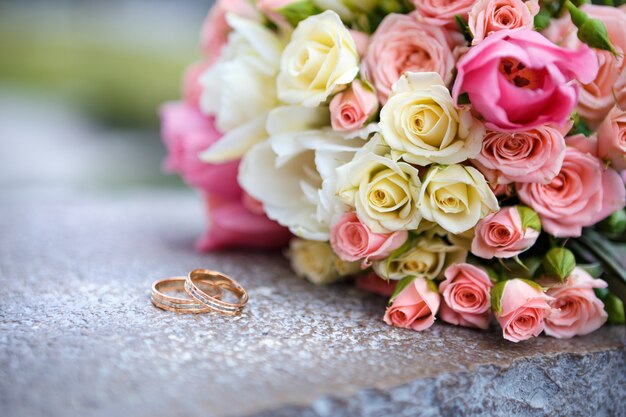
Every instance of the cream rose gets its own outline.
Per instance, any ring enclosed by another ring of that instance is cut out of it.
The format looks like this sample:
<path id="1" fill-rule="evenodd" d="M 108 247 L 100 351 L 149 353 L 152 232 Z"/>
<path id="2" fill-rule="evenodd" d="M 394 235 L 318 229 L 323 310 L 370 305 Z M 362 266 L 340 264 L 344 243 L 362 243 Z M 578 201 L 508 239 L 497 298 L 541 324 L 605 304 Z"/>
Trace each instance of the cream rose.
<path id="1" fill-rule="evenodd" d="M 381 110 L 379 126 L 385 141 L 392 149 L 392 155 L 413 164 L 426 165 L 433 163 L 446 164 L 458 163 L 477 156 L 480 152 L 485 131 L 483 124 L 473 117 L 468 109 L 456 109 L 453 100 L 440 75 L 434 72 L 413 73 L 408 71 L 394 85 L 391 96 Z"/>
<path id="2" fill-rule="evenodd" d="M 345 203 L 356 208 L 358 218 L 375 233 L 386 233 L 391 231 L 415 229 L 419 225 L 421 217 L 416 205 L 420 190 L 421 183 L 416 168 L 405 162 L 398 162 L 370 151 L 375 146 L 369 145 L 364 151 L 358 153 L 353 160 L 337 169 L 337 192 L 340 199 Z M 370 143 L 379 143 L 379 138 L 377 138 Z"/>
<path id="3" fill-rule="evenodd" d="M 462 247 L 448 242 L 439 236 L 419 236 L 415 241 L 412 248 L 396 258 L 389 260 L 382 260 L 374 263 L 373 268 L 378 275 L 384 278 L 394 280 L 399 280 L 408 276 L 423 277 L 429 279 L 434 279 L 441 276 L 447 267 L 453 264 L 466 262 L 468 251 Z"/>
<path id="4" fill-rule="evenodd" d="M 320 14 L 309 17 L 301 22 L 294 31 L 290 41 L 283 52 L 280 62 L 280 70 L 277 80 L 277 89 L 280 100 L 290 104 L 300 104 L 306 107 L 315 107 L 327 100 L 330 95 L 341 89 L 354 80 L 359 71 L 359 56 L 355 42 L 348 30 L 344 25 L 337 13 L 328 10 Z"/>
<path id="5" fill-rule="evenodd" d="M 331 283 L 339 280 L 344 277 L 350 276 L 360 272 L 360 262 L 346 262 L 339 259 L 332 249 L 329 243 L 325 242 L 307 240 L 295 238 L 290 241 L 288 255 L 292 268 L 298 276 L 304 277 L 313 283 L 319 285 Z"/>
<path id="6" fill-rule="evenodd" d="M 227 20 L 233 31 L 223 49 L 219 60 L 202 75 L 199 80 L 202 87 L 200 98 L 200 106 L 203 113 L 215 116 L 217 129 L 224 134 L 223 138 L 205 152 L 201 158 L 207 162 L 218 163 L 238 159 L 256 143 L 266 138 L 265 123 L 269 111 L 277 105 L 276 88 L 276 76 L 278 72 L 278 64 L 283 45 L 279 38 L 260 23 L 242 18 L 228 13 Z"/>
<path id="7" fill-rule="evenodd" d="M 444 229 L 455 234 L 462 233 L 474 227 L 479 220 L 491 212 L 497 211 L 499 207 L 497 199 L 481 173 L 473 167 L 458 165 L 440 166 L 434 165 L 429 170 L 424 179 L 418 204 L 419 209 L 424 219 L 435 222 Z"/>

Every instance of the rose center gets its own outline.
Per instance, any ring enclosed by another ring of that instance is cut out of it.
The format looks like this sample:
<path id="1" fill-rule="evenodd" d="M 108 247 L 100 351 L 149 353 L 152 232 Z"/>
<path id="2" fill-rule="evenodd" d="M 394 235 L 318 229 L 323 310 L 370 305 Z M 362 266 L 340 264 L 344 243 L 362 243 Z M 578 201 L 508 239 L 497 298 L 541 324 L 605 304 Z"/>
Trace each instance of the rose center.
<path id="1" fill-rule="evenodd" d="M 504 76 L 507 81 L 519 88 L 535 90 L 542 87 L 544 83 L 545 74 L 545 70 L 536 70 L 531 68 L 527 68 L 523 63 L 511 58 L 503 58 L 500 62 L 499 69 L 500 73 Z"/>

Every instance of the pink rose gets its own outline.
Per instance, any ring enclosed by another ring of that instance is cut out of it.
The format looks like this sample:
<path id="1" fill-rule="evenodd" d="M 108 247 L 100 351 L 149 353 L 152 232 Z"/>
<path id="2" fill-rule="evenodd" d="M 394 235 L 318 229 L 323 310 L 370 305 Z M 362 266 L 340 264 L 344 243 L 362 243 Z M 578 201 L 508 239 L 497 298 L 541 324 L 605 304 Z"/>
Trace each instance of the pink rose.
<path id="1" fill-rule="evenodd" d="M 626 51 L 626 11 L 612 7 L 586 4 L 580 8 L 592 18 L 596 18 L 602 21 L 607 28 L 608 36 L 618 53 L 617 57 L 607 51 L 599 50 L 593 50 L 599 63 L 599 70 L 596 76 L 590 80 L 582 82 L 577 109 L 581 117 L 590 123 L 593 128 L 603 120 L 614 104 L 614 92 L 626 89 L 626 61 L 623 56 Z M 577 38 L 577 29 L 571 21 L 570 16 L 566 13 L 565 17 L 552 22 L 550 26 L 543 32 L 547 38 L 560 45 L 570 49 L 578 49 L 583 43 Z"/>
<path id="2" fill-rule="evenodd" d="M 199 109 L 199 100 L 203 90 L 202 86 L 199 82 L 199 78 L 206 70 L 210 66 L 208 62 L 199 62 L 188 67 L 183 77 L 183 95 L 185 102 Z"/>
<path id="3" fill-rule="evenodd" d="M 286 18 L 278 11 L 292 4 L 301 1 L 299 0 L 257 0 L 257 6 L 258 10 L 265 14 L 271 21 L 277 25 L 282 28 L 291 27 Z"/>
<path id="4" fill-rule="evenodd" d="M 597 132 L 598 142 L 598 156 L 605 160 L 610 160 L 613 168 L 620 170 L 626 170 L 626 111 L 621 110 L 615 106 L 600 125 Z"/>
<path id="5" fill-rule="evenodd" d="M 553 299 L 542 292 L 540 287 L 533 285 L 526 281 L 521 279 L 514 279 L 503 282 L 504 287 L 500 301 L 501 310 L 494 313 L 503 330 L 503 337 L 508 340 L 516 343 L 537 336 L 544 330 L 545 320 L 549 315 L 551 311 L 549 303 Z"/>
<path id="6" fill-rule="evenodd" d="M 441 26 L 445 26 L 451 29 L 456 29 L 455 15 L 460 15 L 465 18 L 476 0 L 413 0 L 416 9 L 415 13 L 418 19 L 430 25 Z"/>
<path id="7" fill-rule="evenodd" d="M 217 0 L 209 12 L 202 26 L 201 33 L 201 46 L 208 59 L 208 62 L 212 64 L 219 58 L 222 47 L 227 43 L 228 35 L 231 29 L 226 19 L 227 13 L 232 13 L 253 20 L 258 20 L 259 16 L 257 11 L 252 3 L 245 0 Z"/>
<path id="8" fill-rule="evenodd" d="M 206 233 L 195 243 L 198 251 L 213 251 L 236 248 L 261 249 L 275 249 L 285 247 L 291 238 L 289 230 L 270 220 L 263 214 L 255 214 L 248 209 L 241 198 L 221 198 L 217 196 L 205 195 L 206 210 L 208 226 Z"/>
<path id="9" fill-rule="evenodd" d="M 361 290 L 380 295 L 384 296 L 389 297 L 393 294 L 395 289 L 398 281 L 389 280 L 388 281 L 380 277 L 374 272 L 371 272 L 365 275 L 359 276 L 356 279 L 356 286 Z"/>
<path id="10" fill-rule="evenodd" d="M 402 230 L 391 233 L 374 233 L 364 224 L 359 220 L 355 212 L 350 212 L 343 215 L 331 228 L 331 245 L 341 260 L 351 262 L 363 259 L 363 266 L 367 267 L 371 266 L 371 261 L 386 258 L 394 250 L 398 248 L 406 241 L 408 234 L 407 230 Z"/>
<path id="11" fill-rule="evenodd" d="M 475 236 L 472 242 L 471 248 L 471 252 L 475 255 L 485 259 L 490 259 L 494 257 L 501 258 L 510 258 L 518 255 L 533 246 L 539 236 L 540 232 L 530 227 L 523 227 L 517 205 L 501 208 L 498 212 L 490 214 L 478 222 L 475 229 Z"/>
<path id="12" fill-rule="evenodd" d="M 396 297 L 391 306 L 388 307 L 384 316 L 384 321 L 388 324 L 397 327 L 412 329 L 418 331 L 425 330 L 433 325 L 440 303 L 440 297 L 438 293 L 429 288 L 429 284 L 425 278 L 416 278 Z"/>
<path id="13" fill-rule="evenodd" d="M 355 80 L 348 89 L 338 94 L 331 100 L 330 104 L 331 122 L 333 129 L 340 131 L 353 131 L 362 128 L 366 122 L 378 109 L 378 102 L 376 94 L 367 87 L 363 85 L 361 81 Z"/>
<path id="14" fill-rule="evenodd" d="M 532 30 L 534 26 L 534 16 L 539 12 L 539 7 L 538 0 L 478 0 L 471 9 L 468 15 L 468 25 L 473 37 L 472 45 L 476 45 L 489 35 L 495 32 L 506 29 L 524 28 Z"/>
<path id="15" fill-rule="evenodd" d="M 586 335 L 600 328 L 608 320 L 608 315 L 604 309 L 604 305 L 594 293 L 593 288 L 605 288 L 609 285 L 604 281 L 599 279 L 594 279 L 585 271 L 576 267 L 564 283 L 558 283 L 548 289 L 547 294 L 555 299 L 550 303 L 553 308 L 552 313 L 545 323 L 545 333 L 550 336 L 558 338 L 569 338 L 579 335 Z"/>
<path id="16" fill-rule="evenodd" d="M 442 320 L 455 325 L 487 329 L 492 315 L 490 308 L 490 292 L 493 284 L 485 271 L 467 263 L 459 263 L 448 267 L 445 272 L 445 280 L 440 283 L 439 290 L 444 298 L 438 315 Z"/>
<path id="17" fill-rule="evenodd" d="M 536 31 L 525 29 L 506 29 L 494 33 L 472 49 L 458 61 L 457 67 L 458 74 L 453 87 L 453 96 L 456 102 L 462 93 L 467 93 L 474 109 L 485 118 L 489 129 L 510 131 L 525 130 L 549 123 L 564 125 L 577 102 L 578 88 L 571 82 L 577 78 L 583 82 L 589 82 L 595 78 L 598 68 L 594 53 L 591 49 L 583 45 L 575 52 L 556 46 Z"/>
<path id="18" fill-rule="evenodd" d="M 490 183 L 505 184 L 516 182 L 531 182 L 546 183 L 553 179 L 560 171 L 565 154 L 566 147 L 564 137 L 558 129 L 548 126 L 540 126 L 526 131 L 506 132 L 488 131 L 484 139 L 481 151 L 474 162 L 478 169 L 483 173 Z"/>
<path id="19" fill-rule="evenodd" d="M 166 171 L 178 173 L 188 185 L 206 192 L 229 198 L 240 198 L 242 191 L 237 182 L 237 176 L 239 161 L 234 161 L 221 164 L 210 164 L 202 162 L 197 155 L 223 137 L 216 129 L 214 119 L 203 115 L 195 106 L 182 102 L 175 102 L 163 105 L 160 111 L 162 135 L 168 154 L 163 166 Z"/>
<path id="20" fill-rule="evenodd" d="M 618 173 L 614 170 L 605 168 L 602 162 L 593 154 L 594 140 L 578 135 L 567 139 L 568 146 L 562 168 L 559 174 L 548 184 L 531 183 L 517 184 L 516 188 L 520 200 L 533 209 L 539 214 L 545 231 L 557 237 L 579 237 L 582 232 L 582 227 L 591 226 L 623 207 L 626 194 L 623 183 Z"/>
<path id="21" fill-rule="evenodd" d="M 359 56 L 362 57 L 364 56 L 367 50 L 369 43 L 370 38 L 367 33 L 352 29 L 348 29 L 356 45 Z"/>
<path id="22" fill-rule="evenodd" d="M 451 81 L 455 60 L 451 49 L 450 38 L 445 29 L 424 23 L 417 22 L 414 17 L 408 15 L 390 14 L 384 19 L 371 38 L 369 46 L 364 58 L 363 67 L 366 78 L 375 86 L 382 104 L 386 102 L 394 83 L 407 71 L 420 72 L 438 72 L 446 84 Z"/>

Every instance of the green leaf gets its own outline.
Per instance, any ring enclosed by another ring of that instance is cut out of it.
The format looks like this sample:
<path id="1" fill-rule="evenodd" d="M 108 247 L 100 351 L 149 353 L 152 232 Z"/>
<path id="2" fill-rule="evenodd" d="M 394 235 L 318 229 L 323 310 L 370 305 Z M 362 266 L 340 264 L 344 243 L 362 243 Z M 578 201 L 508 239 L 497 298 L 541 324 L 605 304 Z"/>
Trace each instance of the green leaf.
<path id="1" fill-rule="evenodd" d="M 603 301 L 605 305 L 605 309 L 608 315 L 608 319 L 607 322 L 613 324 L 625 324 L 625 318 L 624 307 L 623 303 L 615 294 L 609 293 L 607 297 Z"/>
<path id="2" fill-rule="evenodd" d="M 526 228 L 530 228 L 540 232 L 542 230 L 541 221 L 537 213 L 533 210 L 528 207 L 522 205 L 518 205 L 517 208 L 522 224 L 522 228 L 526 231 Z"/>
<path id="3" fill-rule="evenodd" d="M 559 278 L 562 283 L 572 272 L 576 265 L 574 254 L 568 249 L 560 247 L 554 247 L 548 251 L 543 261 L 543 267 L 546 274 Z"/>
<path id="4" fill-rule="evenodd" d="M 546 28 L 550 25 L 551 17 L 551 15 L 549 11 L 545 9 L 541 9 L 538 13 L 534 18 L 534 26 L 535 30 L 540 31 Z"/>
<path id="5" fill-rule="evenodd" d="M 595 278 L 597 278 L 603 273 L 603 269 L 601 264 L 598 262 L 594 262 L 596 263 L 582 264 L 578 264 L 577 266 L 585 271 L 590 275 Z"/>
<path id="6" fill-rule="evenodd" d="M 317 7 L 311 0 L 303 0 L 294 2 L 276 11 L 280 14 L 293 26 L 297 26 L 299 22 L 313 15 L 319 14 L 323 11 Z"/>
<path id="7" fill-rule="evenodd" d="M 416 279 L 416 277 L 414 276 L 407 276 L 399 281 L 396 286 L 395 289 L 388 302 L 390 305 L 397 297 L 410 283 Z"/>
<path id="8" fill-rule="evenodd" d="M 594 288 L 594 292 L 599 299 L 603 300 L 607 298 L 610 293 L 611 292 L 607 289 L 609 288 Z"/>
<path id="9" fill-rule="evenodd" d="M 468 44 L 472 44 L 471 43 L 473 39 L 473 35 L 466 20 L 460 15 L 456 14 L 458 15 L 455 15 L 455 19 L 456 23 L 459 28 L 459 30 L 464 37 Z"/>
<path id="10" fill-rule="evenodd" d="M 430 290 L 437 293 L 439 292 L 437 285 L 433 280 L 427 279 L 426 278 L 427 285 Z"/>
<path id="11" fill-rule="evenodd" d="M 502 281 L 495 284 L 491 291 L 491 307 L 494 312 L 499 315 L 502 313 L 501 302 L 502 295 L 505 287 L 508 281 Z"/>
<path id="12" fill-rule="evenodd" d="M 626 232 L 626 210 L 618 210 L 602 221 L 596 226 L 596 229 L 605 233 L 611 236 L 618 236 Z"/>

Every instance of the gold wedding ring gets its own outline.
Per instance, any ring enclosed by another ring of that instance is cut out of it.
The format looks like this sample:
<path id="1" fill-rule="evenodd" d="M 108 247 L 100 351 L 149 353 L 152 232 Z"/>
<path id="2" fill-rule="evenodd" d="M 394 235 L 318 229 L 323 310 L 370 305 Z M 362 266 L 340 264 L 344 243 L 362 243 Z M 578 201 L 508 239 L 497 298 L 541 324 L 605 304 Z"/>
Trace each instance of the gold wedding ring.
<path id="1" fill-rule="evenodd" d="M 172 277 L 155 281 L 152 286 L 151 301 L 155 306 L 164 310 L 180 313 L 190 313 L 197 314 L 212 311 L 210 308 L 192 298 L 181 298 L 167 295 L 166 292 L 180 291 L 184 291 L 186 277 Z M 222 295 L 222 288 L 211 280 L 202 279 L 196 281 L 196 285 L 201 288 L 203 292 L 210 294 L 215 299 L 219 300 Z"/>
<path id="2" fill-rule="evenodd" d="M 235 315 L 240 313 L 243 309 L 248 300 L 248 295 L 244 288 L 234 280 L 226 275 L 216 271 L 205 269 L 197 269 L 190 272 L 185 280 L 184 287 L 188 295 L 207 308 L 225 314 Z M 204 289 L 198 284 L 202 282 L 210 282 L 224 290 L 228 290 L 237 298 L 238 302 L 233 303 L 224 301 L 209 292 L 204 291 Z"/>

